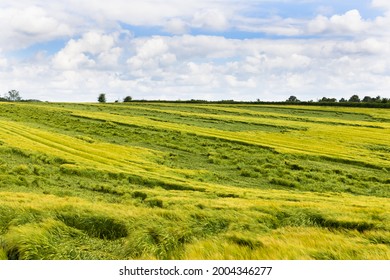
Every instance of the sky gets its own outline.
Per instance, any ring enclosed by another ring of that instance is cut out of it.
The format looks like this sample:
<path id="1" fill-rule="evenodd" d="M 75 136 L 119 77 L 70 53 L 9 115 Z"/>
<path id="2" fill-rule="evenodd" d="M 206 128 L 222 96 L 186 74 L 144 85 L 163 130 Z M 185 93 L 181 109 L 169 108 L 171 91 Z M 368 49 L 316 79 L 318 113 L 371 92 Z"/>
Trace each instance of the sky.
<path id="1" fill-rule="evenodd" d="M 196 1 L 170 0 L 112 0 L 108 1 L 98 0 L 0 0 L 0 96 L 13 89 L 18 90 L 22 98 L 61 102 L 96 102 L 99 93 L 105 93 L 108 101 L 123 100 L 127 95 L 135 99 L 158 100 L 187 100 L 191 99 L 253 101 L 282 101 L 293 95 L 302 100 L 317 100 L 323 97 L 334 98 L 347 98 L 353 95 L 390 97 L 390 0 L 323 1 L 309 0 L 200 0 Z"/>

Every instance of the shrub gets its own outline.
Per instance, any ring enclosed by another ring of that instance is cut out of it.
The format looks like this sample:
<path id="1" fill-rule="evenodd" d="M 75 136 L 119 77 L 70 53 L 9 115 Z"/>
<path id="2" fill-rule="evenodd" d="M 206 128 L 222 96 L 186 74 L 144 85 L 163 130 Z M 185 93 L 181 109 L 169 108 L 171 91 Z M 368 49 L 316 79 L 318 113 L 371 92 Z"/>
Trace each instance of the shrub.
<path id="1" fill-rule="evenodd" d="M 130 96 L 126 96 L 123 101 L 124 102 L 131 102 L 132 101 L 132 97 Z"/>

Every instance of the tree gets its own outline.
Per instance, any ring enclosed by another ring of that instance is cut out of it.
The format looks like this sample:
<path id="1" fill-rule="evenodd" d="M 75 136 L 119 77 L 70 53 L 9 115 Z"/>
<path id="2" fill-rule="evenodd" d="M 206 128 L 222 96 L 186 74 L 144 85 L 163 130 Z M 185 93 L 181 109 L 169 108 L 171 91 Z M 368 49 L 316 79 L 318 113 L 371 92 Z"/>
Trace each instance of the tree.
<path id="1" fill-rule="evenodd" d="M 362 102 L 369 103 L 374 101 L 374 99 L 369 96 L 365 96 L 362 100 Z"/>
<path id="2" fill-rule="evenodd" d="M 350 97 L 352 98 L 349 99 L 349 102 L 360 102 L 360 99 L 358 95 L 354 95 Z"/>
<path id="3" fill-rule="evenodd" d="M 98 98 L 98 102 L 102 103 L 106 103 L 106 97 L 104 93 L 101 93 Z"/>
<path id="4" fill-rule="evenodd" d="M 382 100 L 382 99 L 379 95 L 373 99 L 373 103 L 374 102 L 380 103 Z"/>
<path id="5" fill-rule="evenodd" d="M 296 96 L 291 96 L 285 101 L 288 102 L 295 102 L 293 103 L 297 102 L 300 102 L 300 100 L 298 100 Z"/>
<path id="6" fill-rule="evenodd" d="M 341 98 L 339 101 L 341 103 L 346 102 L 348 101 L 344 98 Z"/>
<path id="7" fill-rule="evenodd" d="M 131 96 L 127 96 L 125 97 L 123 102 L 131 102 L 132 101 L 132 97 Z"/>
<path id="8" fill-rule="evenodd" d="M 8 90 L 8 95 L 5 96 L 6 99 L 10 101 L 20 101 L 21 99 L 19 92 L 20 91 L 14 90 L 10 90 L 9 92 Z"/>
<path id="9" fill-rule="evenodd" d="M 324 102 L 333 103 L 337 101 L 336 98 L 331 98 L 324 97 L 318 101 L 320 102 Z"/>

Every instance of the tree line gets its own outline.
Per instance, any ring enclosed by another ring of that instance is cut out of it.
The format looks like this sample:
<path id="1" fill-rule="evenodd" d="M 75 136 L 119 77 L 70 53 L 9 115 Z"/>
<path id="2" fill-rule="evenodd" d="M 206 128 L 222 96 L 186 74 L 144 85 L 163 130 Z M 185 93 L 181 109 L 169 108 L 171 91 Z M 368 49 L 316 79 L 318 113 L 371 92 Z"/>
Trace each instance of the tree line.
<path id="1" fill-rule="evenodd" d="M 259 98 L 255 101 L 245 101 L 225 100 L 213 101 L 198 99 L 169 101 L 167 100 L 135 100 L 130 97 L 126 101 L 126 97 L 123 102 L 145 102 L 154 103 L 189 103 L 206 104 L 210 103 L 217 104 L 252 104 L 275 105 L 304 105 L 327 106 L 359 107 L 384 108 L 390 108 L 390 98 L 383 98 L 379 96 L 373 97 L 366 96 L 362 99 L 357 95 L 353 95 L 348 99 L 342 98 L 338 100 L 335 98 L 330 98 L 324 97 L 315 101 L 312 100 L 308 101 L 300 101 L 297 97 L 292 95 L 287 100 L 283 101 L 261 101 Z M 100 95 L 98 99 L 100 102 Z"/>
<path id="2" fill-rule="evenodd" d="M 348 102 L 351 103 L 361 103 L 359 102 L 366 103 L 389 103 L 390 99 L 388 98 L 383 98 L 379 96 L 375 97 L 366 96 L 362 99 L 357 95 L 356 94 L 351 96 L 348 100 L 342 97 L 339 101 L 335 98 L 331 98 L 323 97 L 316 102 L 320 103 L 324 103 L 322 102 L 329 103 L 337 103 L 335 102 L 344 103 Z M 290 96 L 286 101 L 286 102 L 293 103 L 297 103 L 302 102 L 295 96 Z M 308 102 L 312 102 L 314 101 L 310 101 Z M 308 101 L 303 101 L 306 102 Z"/>
<path id="3" fill-rule="evenodd" d="M 367 107 L 390 108 L 390 98 L 386 98 L 379 96 L 373 97 L 369 96 L 365 96 L 361 99 L 356 93 L 347 99 L 343 98 L 338 100 L 335 98 L 322 97 L 316 101 L 311 100 L 309 101 L 300 101 L 294 94 L 284 101 L 262 101 L 258 98 L 257 101 L 251 101 L 247 102 L 230 100 L 213 101 L 194 99 L 182 101 L 180 100 L 176 101 L 154 100 L 135 100 L 130 96 L 126 96 L 123 100 L 123 102 L 165 102 L 188 103 L 209 103 L 232 104 L 238 103 L 245 104 L 290 104 L 311 105 L 334 106 L 359 107 Z M 2 97 L 0 97 L 0 101 L 17 102 L 39 102 L 39 100 L 31 99 L 26 100 L 21 98 L 19 91 L 15 90 L 11 90 Z M 97 99 L 99 103 L 106 103 L 106 93 L 100 93 Z M 114 102 L 117 103 L 121 101 L 117 100 Z"/>
<path id="4" fill-rule="evenodd" d="M 312 100 L 308 101 L 301 101 L 295 96 L 290 96 L 286 101 L 281 103 L 290 104 L 312 105 L 333 106 L 356 107 L 363 107 L 386 108 L 390 108 L 390 98 L 384 98 L 380 96 L 373 97 L 365 96 L 361 99 L 356 93 L 347 99 L 346 98 L 342 98 L 338 100 L 335 98 L 330 98 L 324 97 L 315 101 Z"/>

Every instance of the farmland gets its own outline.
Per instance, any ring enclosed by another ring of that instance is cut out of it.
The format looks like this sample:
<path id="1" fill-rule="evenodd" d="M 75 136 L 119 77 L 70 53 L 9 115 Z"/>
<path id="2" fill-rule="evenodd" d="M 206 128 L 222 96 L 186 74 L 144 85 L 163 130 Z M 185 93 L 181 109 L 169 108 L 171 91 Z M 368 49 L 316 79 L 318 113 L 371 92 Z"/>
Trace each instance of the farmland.
<path id="1" fill-rule="evenodd" d="M 0 259 L 298 259 L 390 259 L 390 110 L 386 109 L 240 104 L 140 103 L 96 104 L 0 102 Z"/>

